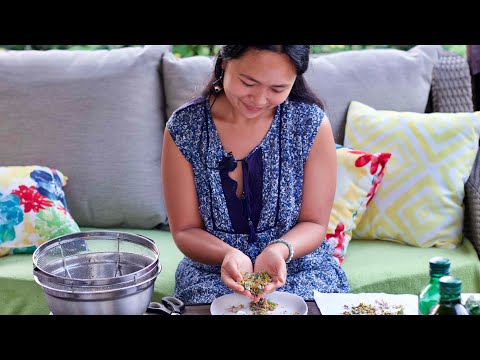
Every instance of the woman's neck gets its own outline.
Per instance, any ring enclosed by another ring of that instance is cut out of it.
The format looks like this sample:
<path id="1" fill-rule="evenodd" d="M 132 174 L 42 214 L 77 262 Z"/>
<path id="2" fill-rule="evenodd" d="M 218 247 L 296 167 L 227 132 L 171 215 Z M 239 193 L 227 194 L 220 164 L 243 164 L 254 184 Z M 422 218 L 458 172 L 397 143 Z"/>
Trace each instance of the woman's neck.
<path id="1" fill-rule="evenodd" d="M 265 120 L 270 121 L 273 117 L 275 113 L 275 109 L 271 109 L 273 110 L 267 114 L 261 114 L 257 117 L 251 118 L 247 118 L 233 107 L 227 98 L 224 93 L 217 95 L 217 100 L 212 96 L 210 99 L 210 107 L 212 116 L 215 120 L 227 123 L 234 126 L 250 126 L 254 124 Z"/>

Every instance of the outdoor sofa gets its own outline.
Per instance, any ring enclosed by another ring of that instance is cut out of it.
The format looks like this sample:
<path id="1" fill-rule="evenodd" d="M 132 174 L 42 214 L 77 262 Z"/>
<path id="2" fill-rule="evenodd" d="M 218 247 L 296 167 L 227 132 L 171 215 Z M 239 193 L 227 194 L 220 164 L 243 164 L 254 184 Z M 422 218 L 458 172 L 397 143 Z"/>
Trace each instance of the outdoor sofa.
<path id="1" fill-rule="evenodd" d="M 163 201 L 161 177 L 161 146 L 166 122 L 174 110 L 200 91 L 212 72 L 212 58 L 204 56 L 178 59 L 169 45 L 90 51 L 0 51 L 0 166 L 42 165 L 59 170 L 69 178 L 64 190 L 70 213 L 82 230 L 109 230 L 142 234 L 154 240 L 159 249 L 162 268 L 155 285 L 154 300 L 173 294 L 176 266 L 183 256 L 176 247 L 168 227 L 168 220 Z M 343 144 L 348 105 L 355 99 L 376 109 L 421 112 L 473 112 L 469 69 L 465 59 L 438 46 L 420 46 L 407 52 L 392 49 L 352 51 L 314 57 L 307 78 L 315 92 L 325 101 L 337 144 Z M 342 264 L 350 281 L 352 292 L 376 292 L 417 294 L 428 281 L 428 260 L 434 256 L 448 256 L 451 260 L 453 273 L 462 279 L 464 292 L 480 292 L 480 199 L 478 191 L 480 166 L 477 159 L 465 188 L 465 239 L 455 250 L 436 247 L 422 248 L 388 241 L 352 239 Z M 32 277 L 32 253 L 7 255 L 0 258 L 0 314 L 48 314 L 49 310 L 42 290 Z"/>

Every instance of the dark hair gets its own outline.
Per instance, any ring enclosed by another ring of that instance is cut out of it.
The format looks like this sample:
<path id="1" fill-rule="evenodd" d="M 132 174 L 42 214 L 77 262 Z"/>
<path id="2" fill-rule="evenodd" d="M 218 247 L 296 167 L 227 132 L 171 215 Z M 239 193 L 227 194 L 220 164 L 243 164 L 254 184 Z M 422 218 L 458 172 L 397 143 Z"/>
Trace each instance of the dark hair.
<path id="1" fill-rule="evenodd" d="M 202 96 L 206 97 L 215 93 L 214 88 L 214 84 L 220 77 L 222 73 L 222 61 L 241 58 L 247 51 L 251 49 L 271 51 L 277 53 L 283 53 L 287 54 L 293 63 L 296 69 L 297 77 L 289 95 L 289 99 L 296 100 L 304 102 L 317 104 L 323 110 L 324 104 L 314 93 L 308 85 L 303 75 L 308 67 L 309 63 L 310 45 L 223 45 L 220 49 L 215 62 L 214 72 L 208 84 L 202 92 Z"/>

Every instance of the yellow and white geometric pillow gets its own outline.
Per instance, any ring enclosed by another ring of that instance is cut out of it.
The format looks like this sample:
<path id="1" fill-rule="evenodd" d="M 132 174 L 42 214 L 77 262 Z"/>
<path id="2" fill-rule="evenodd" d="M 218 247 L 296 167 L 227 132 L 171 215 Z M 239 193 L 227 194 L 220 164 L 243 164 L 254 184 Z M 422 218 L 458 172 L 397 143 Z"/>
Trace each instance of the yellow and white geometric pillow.
<path id="1" fill-rule="evenodd" d="M 388 167 L 389 176 L 385 178 L 357 227 L 353 231 L 353 238 L 388 240 L 420 247 L 433 247 L 454 248 L 460 244 L 463 238 L 464 198 L 464 186 L 470 174 L 479 146 L 480 112 L 468 113 L 430 113 L 426 114 L 380 110 L 376 110 L 359 102 L 352 101 L 348 110 L 344 144 L 349 147 L 360 148 L 368 152 L 386 151 L 392 154 Z"/>

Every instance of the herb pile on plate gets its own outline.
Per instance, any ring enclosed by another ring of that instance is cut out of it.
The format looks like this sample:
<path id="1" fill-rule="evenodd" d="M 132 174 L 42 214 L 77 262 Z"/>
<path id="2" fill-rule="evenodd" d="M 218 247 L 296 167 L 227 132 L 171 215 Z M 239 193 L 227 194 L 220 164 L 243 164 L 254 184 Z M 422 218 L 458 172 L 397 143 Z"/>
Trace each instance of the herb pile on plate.
<path id="1" fill-rule="evenodd" d="M 344 310 L 343 315 L 404 315 L 405 305 L 389 305 L 386 301 L 382 300 L 376 300 L 374 304 L 370 304 L 365 302 L 361 302 L 357 305 L 354 306 L 344 305 Z"/>

